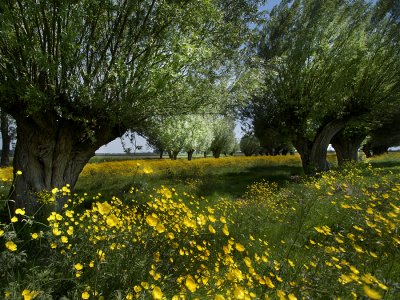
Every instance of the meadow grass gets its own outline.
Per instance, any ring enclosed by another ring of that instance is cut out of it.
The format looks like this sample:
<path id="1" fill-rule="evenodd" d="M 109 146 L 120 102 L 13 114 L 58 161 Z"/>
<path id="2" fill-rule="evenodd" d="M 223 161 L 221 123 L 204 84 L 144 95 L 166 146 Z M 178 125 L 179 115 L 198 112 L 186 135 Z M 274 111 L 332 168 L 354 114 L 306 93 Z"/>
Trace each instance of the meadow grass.
<path id="1" fill-rule="evenodd" d="M 75 194 L 71 194 L 68 187 L 51 191 L 41 201 L 50 202 L 59 197 L 69 197 L 68 203 L 60 212 L 54 212 L 41 224 L 22 210 L 16 211 L 16 218 L 2 221 L 0 227 L 0 294 L 9 299 L 276 299 L 398 299 L 400 292 L 400 239 L 399 235 L 400 213 L 400 155 L 392 154 L 308 178 L 302 173 L 298 156 L 276 157 L 245 157 L 213 159 L 197 159 L 191 162 L 160 160 L 122 161 L 88 164 L 80 177 Z M 8 170 L 2 170 L 0 177 L 6 179 Z"/>

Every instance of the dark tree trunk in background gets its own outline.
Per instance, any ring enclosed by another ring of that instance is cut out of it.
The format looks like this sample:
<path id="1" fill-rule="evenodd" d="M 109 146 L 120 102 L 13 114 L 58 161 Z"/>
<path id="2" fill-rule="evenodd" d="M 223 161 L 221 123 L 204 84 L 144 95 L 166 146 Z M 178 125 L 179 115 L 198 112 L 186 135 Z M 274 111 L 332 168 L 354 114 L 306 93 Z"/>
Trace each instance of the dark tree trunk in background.
<path id="1" fill-rule="evenodd" d="M 215 158 L 220 158 L 221 151 L 219 150 L 214 150 L 216 151 L 212 151 L 214 159 Z"/>
<path id="2" fill-rule="evenodd" d="M 371 148 L 372 152 L 372 155 L 375 156 L 384 154 L 388 152 L 388 148 L 390 148 L 386 145 L 381 145 L 379 146 L 374 146 Z"/>
<path id="3" fill-rule="evenodd" d="M 171 151 L 170 156 L 171 159 L 173 160 L 177 160 L 177 157 L 179 153 L 179 151 Z"/>
<path id="4" fill-rule="evenodd" d="M 372 152 L 369 144 L 368 143 L 366 144 L 362 147 L 362 150 L 366 156 L 366 158 L 370 158 L 372 156 Z"/>
<path id="5" fill-rule="evenodd" d="M 173 160 L 173 154 L 171 150 L 168 150 L 168 155 L 171 160 Z"/>
<path id="6" fill-rule="evenodd" d="M 187 152 L 188 156 L 188 161 L 191 161 L 193 156 L 194 150 L 192 150 L 194 149 L 190 150 Z"/>
<path id="7" fill-rule="evenodd" d="M 164 151 L 163 149 L 158 150 L 160 151 L 159 156 L 160 159 L 163 159 L 163 155 Z"/>
<path id="8" fill-rule="evenodd" d="M 361 144 L 365 137 L 365 134 L 359 134 L 345 135 L 342 129 L 332 138 L 331 143 L 335 150 L 339 167 L 347 162 L 355 161 L 354 162 L 358 161 L 358 149 L 360 148 Z"/>
<path id="9" fill-rule="evenodd" d="M 9 160 L 10 152 L 11 137 L 9 133 L 9 120 L 8 116 L 5 112 L 1 112 L 1 124 L 2 144 L 2 152 L 0 164 L 0 167 L 5 167 L 9 166 L 10 162 Z"/>
<path id="10" fill-rule="evenodd" d="M 314 175 L 318 172 L 326 171 L 329 170 L 329 164 L 326 159 L 327 153 L 327 149 L 332 138 L 337 133 L 344 128 L 346 122 L 343 120 L 335 120 L 328 123 L 323 127 L 319 131 L 316 135 L 313 141 L 311 141 L 304 137 L 298 136 L 294 143 L 293 143 L 299 153 L 301 157 L 303 169 L 306 174 Z"/>
<path id="11" fill-rule="evenodd" d="M 16 118 L 17 124 L 17 134 L 18 138 L 13 161 L 14 172 L 21 171 L 23 175 L 15 175 L 15 188 L 11 194 L 11 199 L 15 201 L 15 207 L 24 207 L 29 214 L 35 213 L 41 205 L 37 200 L 37 193 L 44 190 L 49 191 L 56 187 L 60 188 L 69 184 L 72 190 L 83 168 L 99 147 L 109 142 L 119 134 L 114 131 L 106 127 L 102 130 L 97 130 L 98 134 L 93 136 L 87 136 L 87 127 L 71 120 L 57 119 L 56 114 L 43 114 L 28 117 Z M 61 199 L 55 203 L 52 209 L 59 210 L 66 199 Z"/>

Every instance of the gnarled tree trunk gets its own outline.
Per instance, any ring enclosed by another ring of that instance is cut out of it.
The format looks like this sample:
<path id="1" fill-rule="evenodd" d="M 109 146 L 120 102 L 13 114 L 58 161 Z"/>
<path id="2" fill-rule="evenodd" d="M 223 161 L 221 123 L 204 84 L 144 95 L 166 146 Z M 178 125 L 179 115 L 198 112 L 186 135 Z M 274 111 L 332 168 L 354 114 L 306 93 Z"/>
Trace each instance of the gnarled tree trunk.
<path id="1" fill-rule="evenodd" d="M 35 213 L 41 205 L 38 201 L 38 192 L 47 191 L 69 185 L 73 189 L 83 168 L 99 147 L 112 140 L 119 135 L 114 131 L 106 127 L 102 131 L 100 125 L 91 137 L 87 133 L 87 128 L 81 123 L 59 118 L 54 114 L 41 113 L 34 116 L 17 118 L 17 132 L 18 138 L 13 162 L 15 181 L 14 187 L 11 191 L 11 198 L 14 202 L 15 207 L 24 207 L 29 214 Z M 59 210 L 66 199 L 58 199 L 51 209 Z M 21 171 L 21 176 L 15 173 Z"/>
<path id="2" fill-rule="evenodd" d="M 329 164 L 326 159 L 327 153 L 327 149 L 332 138 L 336 134 L 343 129 L 346 123 L 344 120 L 335 120 L 326 124 L 320 128 L 313 141 L 311 141 L 304 137 L 298 136 L 293 143 L 295 146 L 301 157 L 302 163 L 303 168 L 305 173 L 312 175 L 318 172 L 325 171 L 329 170 Z"/>
<path id="3" fill-rule="evenodd" d="M 193 156 L 194 150 L 195 149 L 190 149 L 192 150 L 187 151 L 188 157 L 188 161 L 191 161 Z"/>
<path id="4" fill-rule="evenodd" d="M 335 150 L 339 167 L 347 162 L 355 161 L 354 162 L 358 161 L 358 149 L 360 148 L 361 144 L 365 137 L 365 134 L 356 134 L 348 135 L 344 134 L 343 129 L 332 138 L 331 143 Z"/>
<path id="5" fill-rule="evenodd" d="M 214 158 L 220 158 L 221 151 L 219 150 L 213 150 L 212 153 Z"/>

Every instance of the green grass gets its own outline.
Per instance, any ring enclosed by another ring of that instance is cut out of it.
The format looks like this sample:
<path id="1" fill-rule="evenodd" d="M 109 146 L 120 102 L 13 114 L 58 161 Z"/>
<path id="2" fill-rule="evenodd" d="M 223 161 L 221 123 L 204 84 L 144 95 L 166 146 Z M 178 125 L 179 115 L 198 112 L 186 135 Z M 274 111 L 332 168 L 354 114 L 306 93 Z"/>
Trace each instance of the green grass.
<path id="1" fill-rule="evenodd" d="M 17 222 L 12 226 L 5 223 L 1 225 L 4 231 L 2 239 L 13 240 L 18 246 L 16 253 L 5 249 L 4 241 L 0 242 L 0 296 L 10 293 L 10 299 L 20 299 L 23 289 L 40 291 L 40 299 L 61 298 L 80 299 L 83 292 L 88 291 L 93 297 L 94 289 L 107 299 L 123 299 L 137 294 L 140 299 L 151 299 L 154 288 L 159 286 L 168 300 L 181 292 L 188 299 L 213 299 L 216 294 L 222 294 L 227 299 L 242 299 L 241 292 L 250 297 L 250 291 L 258 299 L 267 296 L 271 298 L 297 299 L 351 299 L 355 295 L 361 299 L 375 298 L 397 299 L 400 292 L 400 238 L 398 234 L 400 227 L 400 160 L 397 153 L 370 160 L 372 166 L 362 163 L 331 171 L 314 178 L 304 176 L 298 160 L 285 161 L 278 157 L 272 161 L 242 164 L 227 160 L 204 160 L 205 168 L 200 164 L 167 164 L 150 175 L 134 171 L 136 164 L 99 164 L 83 173 L 77 184 L 77 195 L 67 209 L 75 210 L 73 216 L 66 209 L 50 222 L 52 227 L 43 226 L 27 216 L 25 222 Z M 112 205 L 113 219 L 99 211 L 105 200 Z M 71 225 L 75 228 L 73 235 L 68 235 L 70 246 L 61 241 L 61 237 Z M 185 284 L 189 275 L 196 279 L 197 288 L 190 292 Z M 149 217 L 161 220 L 165 228 L 157 229 Z M 40 239 L 32 241 L 30 233 L 41 231 Z M 99 259 L 98 250 L 105 252 L 107 258 L 104 262 Z M 189 219 L 197 223 L 196 231 L 186 224 Z M 150 284 L 149 290 L 140 289 L 142 281 Z M 223 231 L 224 221 L 220 217 L 226 218 L 229 234 Z M 120 229 L 113 223 L 123 219 L 125 223 Z M 78 262 L 84 266 L 81 274 L 75 267 Z M 174 239 L 167 238 L 166 232 L 174 232 Z M 61 235 L 54 234 L 54 227 L 62 231 Z M 214 227 L 216 233 L 210 233 L 209 224 Z M 94 268 L 88 267 L 91 261 L 95 261 Z M 272 280 L 267 288 L 265 278 Z M 238 242 L 244 249 L 237 250 Z M 205 256 L 203 247 L 210 251 Z M 219 279 L 225 280 L 219 287 Z M 170 189 L 161 189 L 162 184 Z"/>

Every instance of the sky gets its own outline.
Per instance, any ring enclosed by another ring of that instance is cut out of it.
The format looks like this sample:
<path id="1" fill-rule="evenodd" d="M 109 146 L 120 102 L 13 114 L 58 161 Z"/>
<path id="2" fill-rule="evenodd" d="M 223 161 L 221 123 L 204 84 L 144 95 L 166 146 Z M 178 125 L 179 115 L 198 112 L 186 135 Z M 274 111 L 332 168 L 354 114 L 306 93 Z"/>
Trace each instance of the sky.
<path id="1" fill-rule="evenodd" d="M 118 138 L 113 141 L 99 148 L 96 152 L 97 153 L 124 153 L 124 151 L 121 144 L 120 138 Z M 152 149 L 148 147 L 146 142 L 144 138 L 143 138 L 139 136 L 137 138 L 137 146 L 141 146 L 143 147 L 141 151 L 139 152 L 145 152 L 152 151 Z M 282 0 L 269 0 L 266 4 L 261 6 L 260 9 L 265 10 L 270 10 L 277 4 Z M 238 140 L 239 139 L 243 136 L 243 133 L 241 129 L 241 126 L 238 122 L 235 129 L 235 133 Z M 127 145 L 128 147 L 132 147 L 133 146 Z"/>

